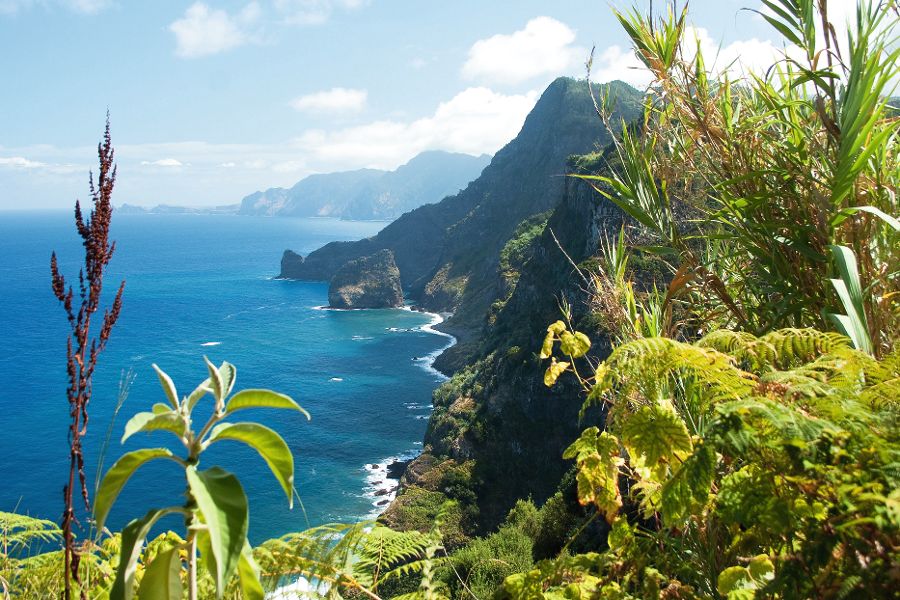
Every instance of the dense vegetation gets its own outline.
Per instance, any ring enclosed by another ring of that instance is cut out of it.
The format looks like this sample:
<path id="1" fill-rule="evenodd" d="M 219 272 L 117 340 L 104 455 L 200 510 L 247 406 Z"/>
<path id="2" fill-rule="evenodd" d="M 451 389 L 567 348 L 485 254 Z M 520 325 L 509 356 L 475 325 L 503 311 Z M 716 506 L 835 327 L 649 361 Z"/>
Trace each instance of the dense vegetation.
<path id="1" fill-rule="evenodd" d="M 77 582 L 90 597 L 180 598 L 185 586 L 191 597 L 257 598 L 299 574 L 309 581 L 311 596 L 382 598 L 858 598 L 895 597 L 900 586 L 900 349 L 898 198 L 900 125 L 886 99 L 900 76 L 896 2 L 861 3 L 845 44 L 828 21 L 824 1 L 766 0 L 764 17 L 793 45 L 768 71 L 735 78 L 731 68 L 717 74 L 685 33 L 687 12 L 671 12 L 655 21 L 636 12 L 616 14 L 653 78 L 640 120 L 625 127 L 613 122 L 613 96 L 594 97 L 599 115 L 618 135 L 610 148 L 570 162 L 607 217 L 611 202 L 619 215 L 602 226 L 570 218 L 584 207 L 576 193 L 548 216 L 535 209 L 497 248 L 495 296 L 484 307 L 485 335 L 473 361 L 436 392 L 425 452 L 404 475 L 404 491 L 378 523 L 326 526 L 248 547 L 245 527 L 248 508 L 236 479 L 217 468 L 198 470 L 201 450 L 218 439 L 240 440 L 258 449 L 291 500 L 293 459 L 277 434 L 253 424 L 218 423 L 245 405 L 299 409 L 291 399 L 267 391 L 232 392 L 234 367 L 209 365 L 209 378 L 185 398 L 160 371 L 167 402 L 132 418 L 125 433 L 164 428 L 183 440 L 187 459 L 141 449 L 110 467 L 94 502 L 98 533 L 80 544 Z M 68 576 L 55 523 L 0 512 L 0 590 L 12 598 L 58 596 Z M 142 459 L 171 458 L 186 471 L 188 503 L 168 510 L 185 515 L 186 536 L 165 532 L 143 546 L 154 512 L 117 533 L 101 532 L 107 508 Z M 537 345 L 532 320 L 546 317 L 533 298 L 541 284 L 555 286 L 553 308 L 562 312 Z M 216 401 L 209 423 L 194 434 L 192 408 L 207 393 Z M 561 459 L 533 454 L 544 441 L 574 430 Z M 513 499 L 503 476 L 535 479 L 535 497 Z M 537 371 L 558 404 L 538 408 L 531 377 Z M 441 288 L 453 287 L 449 268 Z"/>

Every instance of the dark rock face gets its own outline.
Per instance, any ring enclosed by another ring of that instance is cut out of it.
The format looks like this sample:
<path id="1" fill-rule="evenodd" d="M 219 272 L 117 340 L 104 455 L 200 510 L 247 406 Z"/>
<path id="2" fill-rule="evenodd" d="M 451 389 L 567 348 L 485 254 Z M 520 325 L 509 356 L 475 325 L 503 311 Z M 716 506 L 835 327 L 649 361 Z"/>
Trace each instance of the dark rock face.
<path id="1" fill-rule="evenodd" d="M 296 278 L 304 262 L 304 257 L 290 250 L 285 250 L 282 257 L 281 264 L 281 270 L 278 279 L 292 279 Z"/>
<path id="2" fill-rule="evenodd" d="M 384 308 L 400 306 L 404 302 L 400 281 L 400 273 L 391 250 L 381 250 L 372 255 L 347 262 L 334 274 L 329 287 L 329 305 L 333 308 Z"/>

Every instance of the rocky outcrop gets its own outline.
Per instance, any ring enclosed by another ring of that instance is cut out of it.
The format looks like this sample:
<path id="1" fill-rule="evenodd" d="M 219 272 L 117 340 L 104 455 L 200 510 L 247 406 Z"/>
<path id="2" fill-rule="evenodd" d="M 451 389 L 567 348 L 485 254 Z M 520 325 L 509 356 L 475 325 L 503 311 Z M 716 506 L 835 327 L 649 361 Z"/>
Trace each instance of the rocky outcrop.
<path id="1" fill-rule="evenodd" d="M 285 250 L 282 257 L 281 264 L 281 270 L 278 279 L 295 279 L 301 268 L 304 263 L 304 257 L 290 250 Z"/>
<path id="2" fill-rule="evenodd" d="M 389 250 L 381 250 L 372 255 L 347 262 L 336 273 L 331 281 L 328 294 L 329 304 L 332 308 L 384 308 L 400 306 L 403 302 L 403 295 L 400 283 L 400 273 L 394 260 L 393 253 Z"/>

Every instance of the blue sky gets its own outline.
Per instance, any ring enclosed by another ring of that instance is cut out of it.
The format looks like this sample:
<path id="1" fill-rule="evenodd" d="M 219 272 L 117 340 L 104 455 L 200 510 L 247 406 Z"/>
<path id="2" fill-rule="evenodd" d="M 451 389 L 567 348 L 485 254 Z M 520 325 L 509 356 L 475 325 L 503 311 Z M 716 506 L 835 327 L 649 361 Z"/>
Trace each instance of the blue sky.
<path id="1" fill-rule="evenodd" d="M 202 205 L 234 203 L 255 189 L 291 185 L 308 174 L 365 167 L 394 168 L 425 149 L 491 154 L 513 137 L 544 87 L 558 75 L 584 76 L 583 63 L 591 46 L 596 45 L 595 79 L 645 81 L 606 2 L 574 0 L 539 1 L 281 0 L 180 2 L 173 0 L 0 0 L 0 66 L 6 92 L 0 96 L 0 209 L 63 208 L 86 196 L 88 171 L 95 163 L 95 148 L 109 107 L 119 166 L 115 203 Z M 759 18 L 741 7 L 759 8 L 757 0 L 694 0 L 691 13 L 700 39 L 727 60 L 765 61 L 782 42 Z"/>

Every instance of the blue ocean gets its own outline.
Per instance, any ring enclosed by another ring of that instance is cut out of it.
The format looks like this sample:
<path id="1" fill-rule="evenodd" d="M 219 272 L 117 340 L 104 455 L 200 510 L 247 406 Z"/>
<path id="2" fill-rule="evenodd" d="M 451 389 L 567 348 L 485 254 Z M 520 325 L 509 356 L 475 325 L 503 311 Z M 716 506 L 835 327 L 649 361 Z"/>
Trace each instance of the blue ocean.
<path id="1" fill-rule="evenodd" d="M 180 393 L 187 394 L 207 376 L 203 358 L 234 363 L 238 372 L 235 389 L 266 387 L 290 395 L 312 414 L 311 422 L 295 412 L 248 410 L 242 420 L 257 420 L 279 431 L 295 454 L 297 490 L 302 501 L 289 511 L 286 497 L 258 454 L 233 442 L 216 443 L 203 458 L 201 467 L 219 465 L 236 473 L 244 484 L 251 506 L 250 536 L 254 543 L 325 522 L 353 522 L 373 516 L 389 497 L 392 484 L 384 475 L 386 463 L 414 455 L 420 446 L 430 411 L 431 393 L 443 378 L 431 368 L 429 359 L 448 344 L 448 338 L 429 329 L 434 316 L 401 309 L 346 311 L 327 310 L 327 283 L 276 280 L 283 249 L 306 253 L 330 241 L 359 239 L 375 234 L 385 223 L 311 219 L 280 219 L 215 215 L 118 215 L 113 217 L 112 236 L 118 243 L 103 290 L 110 300 L 120 280 L 126 279 L 122 313 L 96 371 L 85 452 L 91 490 L 101 461 L 107 468 L 123 452 L 148 446 L 172 445 L 168 433 L 139 434 L 120 445 L 124 425 L 130 416 L 165 399 L 150 364 L 155 363 L 171 375 Z M 4 421 L 0 438 L 0 510 L 21 512 L 58 521 L 63 508 L 62 491 L 68 468 L 65 362 L 68 325 L 63 311 L 50 290 L 49 255 L 55 249 L 62 272 L 75 283 L 83 252 L 69 212 L 0 212 L 0 307 L 4 347 L 0 355 L 0 412 Z M 115 529 L 152 507 L 181 504 L 184 481 L 175 464 L 165 462 L 145 467 L 127 484 L 109 519 Z M 116 416 L 121 385 L 130 381 L 125 398 Z"/>

